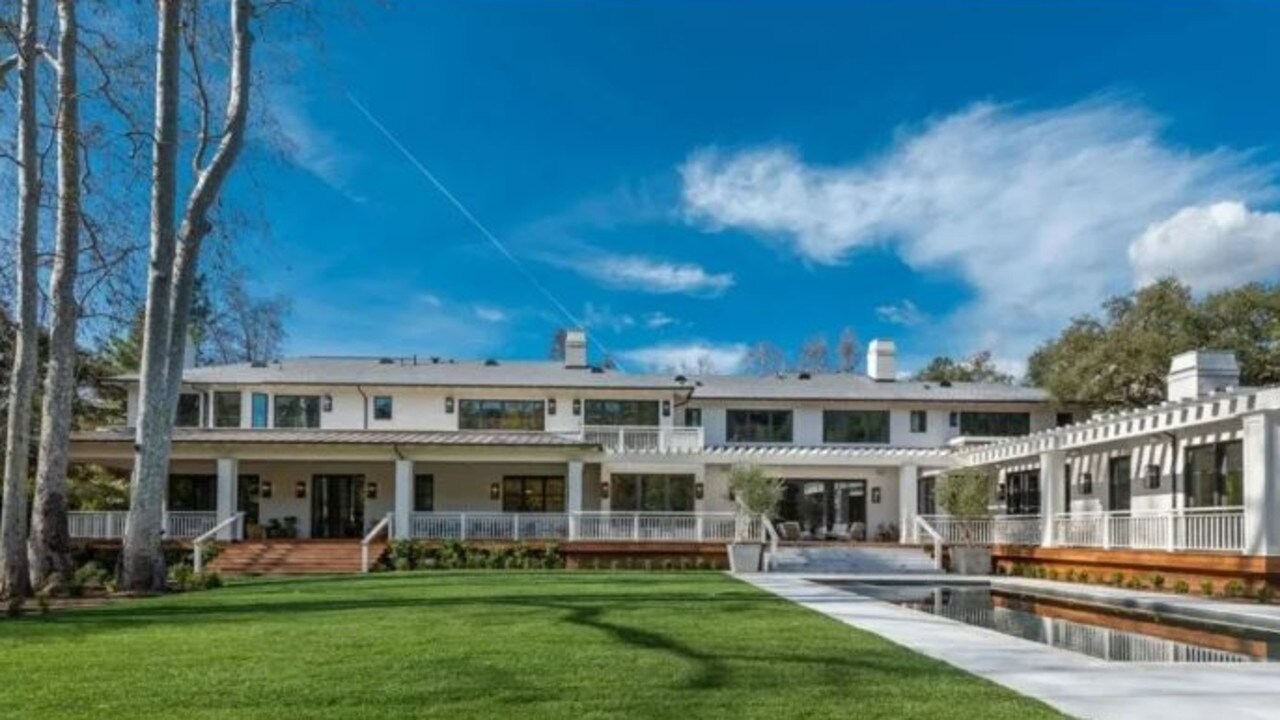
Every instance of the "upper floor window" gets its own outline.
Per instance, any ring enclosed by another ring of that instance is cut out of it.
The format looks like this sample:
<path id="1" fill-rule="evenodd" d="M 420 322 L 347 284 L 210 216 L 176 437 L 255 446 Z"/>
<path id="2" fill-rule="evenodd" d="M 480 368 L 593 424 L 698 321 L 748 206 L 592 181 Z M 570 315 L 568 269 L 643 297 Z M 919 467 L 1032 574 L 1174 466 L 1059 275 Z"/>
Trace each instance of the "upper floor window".
<path id="1" fill-rule="evenodd" d="M 1030 414 L 1023 412 L 960 412 L 960 430 L 962 435 L 973 436 L 1012 436 L 1028 434 L 1030 430 Z"/>
<path id="2" fill-rule="evenodd" d="M 390 396 L 375 396 L 373 399 L 373 418 L 376 420 L 391 420 L 393 417 L 393 398 Z"/>
<path id="3" fill-rule="evenodd" d="M 928 430 L 928 416 L 927 411 L 921 410 L 913 410 L 910 414 L 910 431 L 913 433 L 926 433 Z"/>
<path id="4" fill-rule="evenodd" d="M 597 400 L 587 399 L 585 403 L 585 424 L 607 426 L 659 426 L 659 402 L 639 400 Z"/>
<path id="5" fill-rule="evenodd" d="M 242 393 L 237 392 L 213 392 L 213 421 L 214 427 L 241 428 L 241 417 Z"/>
<path id="6" fill-rule="evenodd" d="M 828 410 L 823 413 L 823 440 L 828 443 L 889 443 L 889 412 L 873 410 Z"/>
<path id="7" fill-rule="evenodd" d="M 175 421 L 175 427 L 201 427 L 201 393 L 181 393 L 178 400 Z"/>
<path id="8" fill-rule="evenodd" d="M 320 397 L 309 395 L 276 395 L 274 401 L 275 414 L 274 419 L 274 428 L 318 428 L 320 424 Z"/>
<path id="9" fill-rule="evenodd" d="M 726 414 L 727 430 L 727 441 L 732 442 L 792 442 L 792 410 L 728 410 Z"/>
<path id="10" fill-rule="evenodd" d="M 460 429 L 479 430 L 527 430 L 540 431 L 545 429 L 545 402 L 540 400 L 464 400 L 459 401 L 459 425 Z"/>
<path id="11" fill-rule="evenodd" d="M 684 425 L 687 427 L 702 427 L 702 412 L 701 408 L 684 408 Z"/>
<path id="12" fill-rule="evenodd" d="M 253 428 L 264 428 L 268 427 L 269 413 L 269 396 L 265 393 L 253 393 L 251 399 L 251 424 Z"/>

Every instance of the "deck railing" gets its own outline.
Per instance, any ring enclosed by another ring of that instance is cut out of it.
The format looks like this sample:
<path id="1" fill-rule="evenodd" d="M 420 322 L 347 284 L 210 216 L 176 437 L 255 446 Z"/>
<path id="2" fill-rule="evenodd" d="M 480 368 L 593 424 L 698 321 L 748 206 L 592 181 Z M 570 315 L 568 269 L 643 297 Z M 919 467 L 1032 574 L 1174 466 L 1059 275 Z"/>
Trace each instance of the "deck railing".
<path id="1" fill-rule="evenodd" d="M 1137 510 L 1058 514 L 1053 519 L 1055 544 L 1062 546 L 1182 551 L 1242 552 L 1244 548 L 1243 507 L 1208 507 L 1147 511 Z"/>
<path id="2" fill-rule="evenodd" d="M 123 538 L 128 511 L 73 511 L 68 513 L 68 526 L 70 538 L 80 540 L 117 540 Z M 166 539 L 191 539 L 204 534 L 218 524 L 217 512 L 209 511 L 170 511 L 165 514 L 163 527 Z"/>
<path id="3" fill-rule="evenodd" d="M 587 426 L 582 429 L 581 438 L 586 442 L 600 445 L 605 451 L 614 453 L 637 452 L 695 452 L 703 449 L 703 428 L 697 427 L 608 426 Z"/>
<path id="4" fill-rule="evenodd" d="M 419 512 L 410 515 L 409 537 L 422 539 L 472 541 L 576 540 L 606 542 L 727 542 L 734 539 L 736 523 L 735 513 L 672 512 L 668 513 L 641 512 L 508 513 L 487 512 Z M 763 538 L 763 527 L 758 519 L 749 523 L 746 531 L 752 538 Z"/>
<path id="5" fill-rule="evenodd" d="M 1042 523 L 1039 515 L 1008 515 L 966 520 L 944 515 L 923 515 L 923 520 L 938 533 L 946 544 L 994 544 L 1039 545 L 1042 539 Z"/>

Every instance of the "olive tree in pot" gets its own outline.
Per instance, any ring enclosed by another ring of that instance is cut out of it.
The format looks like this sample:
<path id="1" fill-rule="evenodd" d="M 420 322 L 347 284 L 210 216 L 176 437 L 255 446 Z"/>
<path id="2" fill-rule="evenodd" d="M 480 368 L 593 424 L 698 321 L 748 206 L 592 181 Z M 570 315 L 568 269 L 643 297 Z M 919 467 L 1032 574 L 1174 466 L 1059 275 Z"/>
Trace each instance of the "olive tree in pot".
<path id="1" fill-rule="evenodd" d="M 762 539 L 751 531 L 755 521 L 774 512 L 782 497 L 783 491 L 782 482 L 753 465 L 739 465 L 731 469 L 729 476 L 729 487 L 736 504 L 735 539 L 729 547 L 730 568 L 734 572 L 757 572 L 763 570 L 763 558 L 764 544 Z"/>
<path id="2" fill-rule="evenodd" d="M 978 521 L 989 518 L 993 483 L 990 474 L 982 469 L 967 468 L 948 472 L 944 475 L 935 492 L 937 504 L 959 523 L 961 544 L 951 547 L 952 570 L 960 574 L 971 575 L 989 575 L 993 564 L 989 547 L 975 543 L 975 527 Z"/>

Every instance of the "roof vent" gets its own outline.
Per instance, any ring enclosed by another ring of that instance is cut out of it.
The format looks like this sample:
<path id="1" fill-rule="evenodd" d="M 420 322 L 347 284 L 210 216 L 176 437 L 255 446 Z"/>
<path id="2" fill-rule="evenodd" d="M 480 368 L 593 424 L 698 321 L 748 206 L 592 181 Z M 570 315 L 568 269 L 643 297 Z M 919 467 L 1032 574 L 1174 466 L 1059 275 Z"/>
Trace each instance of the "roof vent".
<path id="1" fill-rule="evenodd" d="M 598 366 L 590 366 L 590 372 L 594 374 L 602 374 L 606 371 L 604 369 Z"/>
<path id="2" fill-rule="evenodd" d="M 379 364 L 386 365 L 390 365 L 395 364 L 395 359 L 387 357 L 379 358 Z"/>
<path id="3" fill-rule="evenodd" d="M 499 365 L 497 360 L 491 358 L 484 361 L 484 365 L 490 367 L 494 367 Z"/>
<path id="4" fill-rule="evenodd" d="M 251 367 L 256 368 L 264 368 L 268 367 L 268 363 L 264 361 L 258 360 L 250 363 Z"/>
<path id="5" fill-rule="evenodd" d="M 432 356 L 429 361 L 433 364 L 439 364 L 440 362 L 440 357 L 436 356 Z"/>
<path id="6" fill-rule="evenodd" d="M 688 380 L 686 376 L 681 374 L 674 377 L 675 382 L 683 384 L 687 382 Z"/>
<path id="7" fill-rule="evenodd" d="M 943 380 L 938 383 L 942 387 L 951 387 L 953 383 L 949 380 Z"/>
<path id="8" fill-rule="evenodd" d="M 798 373 L 797 378 L 800 380 L 810 380 L 812 376 L 810 372 L 804 371 Z"/>

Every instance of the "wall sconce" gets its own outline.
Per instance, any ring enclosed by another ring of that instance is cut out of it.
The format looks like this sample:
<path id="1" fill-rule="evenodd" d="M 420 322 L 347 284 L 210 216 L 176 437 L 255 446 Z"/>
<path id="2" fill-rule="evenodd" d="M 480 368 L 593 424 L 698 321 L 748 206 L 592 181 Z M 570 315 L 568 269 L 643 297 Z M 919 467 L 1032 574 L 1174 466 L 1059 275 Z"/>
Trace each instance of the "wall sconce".
<path id="1" fill-rule="evenodd" d="M 306 485 L 305 481 L 300 480 L 295 483 L 295 498 L 302 499 L 306 497 Z"/>
<path id="2" fill-rule="evenodd" d="M 365 490 L 367 499 L 377 499 L 377 484 L 373 482 L 367 482 Z"/>
<path id="3" fill-rule="evenodd" d="M 881 488 L 877 487 L 873 487 L 871 494 L 871 500 L 873 504 L 879 504 L 881 501 Z"/>
<path id="4" fill-rule="evenodd" d="M 703 483 L 695 483 L 695 499 L 700 500 L 704 499 L 705 490 Z"/>
<path id="5" fill-rule="evenodd" d="M 333 409 L 333 399 L 331 395 L 325 394 L 322 399 L 322 408 L 323 412 L 331 412 Z"/>
<path id="6" fill-rule="evenodd" d="M 557 411 L 557 400 L 553 397 L 547 400 L 547 415 L 555 415 Z"/>
<path id="7" fill-rule="evenodd" d="M 1146 489 L 1156 489 L 1160 487 L 1161 479 L 1161 466 L 1157 464 L 1148 464 L 1146 467 Z"/>
<path id="8" fill-rule="evenodd" d="M 450 396 L 445 398 L 445 413 L 450 414 L 454 413 L 455 402 L 453 397 Z"/>
<path id="9" fill-rule="evenodd" d="M 489 490 L 489 495 L 490 499 L 495 501 L 501 499 L 501 489 L 499 483 L 495 482 L 491 484 Z"/>
<path id="10" fill-rule="evenodd" d="M 997 500 L 1002 501 L 1006 499 L 1007 493 L 1006 484 L 1002 479 L 997 485 Z"/>
<path id="11" fill-rule="evenodd" d="M 602 481 L 600 485 L 600 495 L 602 499 L 609 499 L 609 495 L 610 489 L 608 481 Z"/>
<path id="12" fill-rule="evenodd" d="M 1092 473 L 1086 472 L 1081 474 L 1080 479 L 1080 490 L 1081 494 L 1092 494 L 1093 490 L 1093 482 Z"/>
<path id="13" fill-rule="evenodd" d="M 670 400 L 663 400 L 661 406 L 662 417 L 670 417 L 671 415 L 672 405 Z"/>
<path id="14" fill-rule="evenodd" d="M 262 499 L 269 499 L 272 497 L 273 487 L 271 481 L 262 481 L 259 486 L 259 497 Z"/>
<path id="15" fill-rule="evenodd" d="M 582 409 L 582 403 L 581 399 L 575 398 L 572 402 L 572 413 L 576 416 L 581 415 Z"/>

